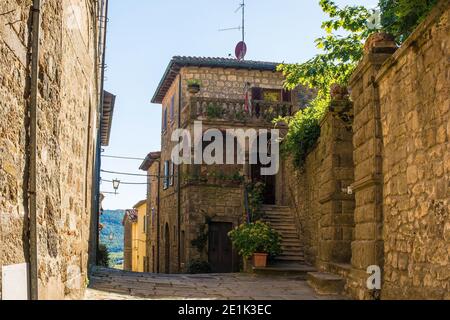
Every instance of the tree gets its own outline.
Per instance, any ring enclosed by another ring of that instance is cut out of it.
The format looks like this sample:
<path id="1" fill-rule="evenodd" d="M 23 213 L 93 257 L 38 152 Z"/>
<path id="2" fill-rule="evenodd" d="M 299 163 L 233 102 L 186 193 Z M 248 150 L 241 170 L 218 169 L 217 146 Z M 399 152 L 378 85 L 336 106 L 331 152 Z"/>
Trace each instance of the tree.
<path id="1" fill-rule="evenodd" d="M 97 257 L 98 265 L 104 267 L 109 267 L 109 252 L 107 247 L 103 244 L 99 244 L 97 252 Z"/>
<path id="2" fill-rule="evenodd" d="M 309 151 L 315 144 L 320 134 L 319 122 L 329 106 L 330 96 L 330 89 L 333 84 L 346 86 L 352 74 L 363 55 L 364 49 L 364 43 L 371 33 L 382 30 L 392 34 L 400 44 L 409 36 L 417 25 L 422 21 L 438 0 L 380 0 L 379 5 L 381 12 L 377 14 L 381 19 L 381 24 L 371 23 L 377 13 L 362 6 L 347 6 L 340 8 L 331 0 L 320 0 L 321 9 L 330 17 L 321 26 L 326 35 L 316 40 L 316 47 L 322 51 L 314 57 L 303 63 L 297 64 L 281 64 L 278 68 L 285 77 L 285 85 L 287 89 L 293 89 L 299 85 L 303 85 L 317 90 L 317 97 L 311 101 L 306 109 L 299 112 L 293 117 L 275 119 L 275 122 L 285 121 L 289 127 L 289 131 L 282 144 L 282 150 L 293 156 L 296 164 L 301 166 Z"/>
<path id="3" fill-rule="evenodd" d="M 329 20 L 322 23 L 322 29 L 327 33 L 323 37 L 316 39 L 316 45 L 322 52 L 304 63 L 298 64 L 283 64 L 278 67 L 285 77 L 285 85 L 287 89 L 293 89 L 299 85 L 303 85 L 317 90 L 317 96 L 305 110 L 298 112 L 295 116 L 290 118 L 276 119 L 277 122 L 281 120 L 287 122 L 289 129 L 288 133 L 283 142 L 282 150 L 294 156 L 295 165 L 301 165 L 305 159 L 308 152 L 314 145 L 320 135 L 319 123 L 329 104 L 330 96 L 330 88 L 332 84 L 346 85 L 359 60 L 363 54 L 363 42 L 371 34 L 367 22 L 372 13 L 363 6 L 347 6 L 340 9 L 332 0 L 320 0 L 320 5 L 323 11 L 328 14 Z"/>
<path id="4" fill-rule="evenodd" d="M 398 43 L 402 43 L 425 18 L 428 13 L 438 1 L 436 0 L 380 0 L 379 4 L 382 14 L 382 24 L 385 31 L 395 36 Z"/>

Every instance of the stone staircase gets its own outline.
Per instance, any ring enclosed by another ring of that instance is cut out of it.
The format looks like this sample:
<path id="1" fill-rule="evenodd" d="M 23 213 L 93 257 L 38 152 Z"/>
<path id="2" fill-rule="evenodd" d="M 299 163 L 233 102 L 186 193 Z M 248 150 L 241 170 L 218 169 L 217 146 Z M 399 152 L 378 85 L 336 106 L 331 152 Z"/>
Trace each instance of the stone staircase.
<path id="1" fill-rule="evenodd" d="M 300 277 L 301 279 L 306 280 L 308 273 L 316 271 L 314 267 L 309 266 L 305 262 L 303 247 L 296 227 L 294 218 L 290 211 L 290 207 L 278 206 L 263 206 L 264 216 L 264 221 L 270 224 L 282 237 L 282 245 L 283 253 L 275 258 L 266 268 L 253 268 L 253 271 L 258 274 L 283 275 L 295 275 Z"/>
<path id="2" fill-rule="evenodd" d="M 275 258 L 275 262 L 284 263 L 291 263 L 304 264 L 305 262 L 302 244 L 299 237 L 294 218 L 290 212 L 289 207 L 275 206 L 263 206 L 264 216 L 264 221 L 269 223 L 282 237 L 282 245 L 283 253 Z"/>

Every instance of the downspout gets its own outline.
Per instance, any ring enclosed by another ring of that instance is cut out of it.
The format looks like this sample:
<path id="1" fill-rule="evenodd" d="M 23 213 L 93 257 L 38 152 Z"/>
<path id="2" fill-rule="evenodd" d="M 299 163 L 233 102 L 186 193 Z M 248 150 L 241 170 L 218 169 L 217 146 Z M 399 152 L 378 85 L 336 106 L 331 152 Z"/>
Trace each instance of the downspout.
<path id="1" fill-rule="evenodd" d="M 181 165 L 177 165 L 177 214 L 178 222 L 177 220 L 178 228 L 177 232 L 178 236 L 178 271 L 181 272 L 181 170 Z M 182 76 L 180 72 L 179 77 L 179 82 L 178 95 L 179 93 L 178 102 L 178 129 L 182 128 L 181 127 L 181 123 L 182 101 Z"/>
<path id="2" fill-rule="evenodd" d="M 37 229 L 37 129 L 38 107 L 38 89 L 39 59 L 40 44 L 41 4 L 41 0 L 33 0 L 32 13 L 32 29 L 31 52 L 31 67 L 30 100 L 30 125 L 29 129 L 30 141 L 29 151 L 30 157 L 30 172 L 28 185 L 29 201 L 29 229 L 30 233 L 29 237 L 30 247 L 30 296 L 32 300 L 38 300 L 38 252 Z"/>
<path id="3" fill-rule="evenodd" d="M 100 205 L 100 180 L 101 158 L 101 122 L 103 113 L 104 93 L 105 64 L 106 62 L 106 46 L 107 24 L 108 10 L 109 0 L 102 0 L 99 17 L 99 48 L 101 55 L 100 96 L 98 109 L 99 115 L 98 119 L 97 134 L 96 162 L 95 167 L 95 187 L 94 189 L 95 195 L 93 212 L 91 213 L 95 215 L 94 221 L 93 232 L 95 232 L 95 239 L 93 248 L 94 252 L 93 253 L 95 258 L 93 262 L 97 265 L 98 263 L 98 259 L 97 254 L 99 242 Z"/>
<path id="4" fill-rule="evenodd" d="M 161 179 L 161 162 L 162 161 L 158 160 L 158 173 L 157 178 L 158 182 L 157 193 L 157 232 L 156 251 L 157 258 L 156 269 L 156 273 L 160 273 L 160 193 L 161 185 L 160 187 Z"/>

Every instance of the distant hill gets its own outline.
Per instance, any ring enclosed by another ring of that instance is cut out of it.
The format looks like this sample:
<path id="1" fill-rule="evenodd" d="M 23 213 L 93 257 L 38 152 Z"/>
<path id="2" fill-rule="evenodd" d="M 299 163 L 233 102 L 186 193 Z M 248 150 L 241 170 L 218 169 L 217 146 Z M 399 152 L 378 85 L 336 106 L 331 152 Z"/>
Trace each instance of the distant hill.
<path id="1" fill-rule="evenodd" d="M 121 264 L 120 263 L 123 259 L 124 228 L 123 227 L 122 222 L 125 210 L 104 210 L 103 214 L 100 218 L 100 222 L 104 227 L 100 233 L 100 243 L 105 244 L 110 252 L 110 258 L 114 261 L 111 261 L 111 265 Z M 110 235 L 112 235 L 112 240 L 110 239 Z"/>

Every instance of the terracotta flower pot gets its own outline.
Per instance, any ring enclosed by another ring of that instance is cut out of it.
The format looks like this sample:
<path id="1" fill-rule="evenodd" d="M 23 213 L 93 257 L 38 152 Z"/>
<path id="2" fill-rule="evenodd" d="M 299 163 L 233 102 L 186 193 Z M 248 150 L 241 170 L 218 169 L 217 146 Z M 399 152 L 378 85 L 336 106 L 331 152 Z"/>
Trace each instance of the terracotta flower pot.
<path id="1" fill-rule="evenodd" d="M 189 83 L 188 88 L 189 93 L 193 94 L 197 94 L 200 90 L 200 85 L 198 84 L 190 84 Z"/>
<path id="2" fill-rule="evenodd" d="M 267 265 L 267 260 L 268 254 L 264 253 L 254 253 L 253 256 L 253 263 L 254 267 L 266 267 Z"/>

